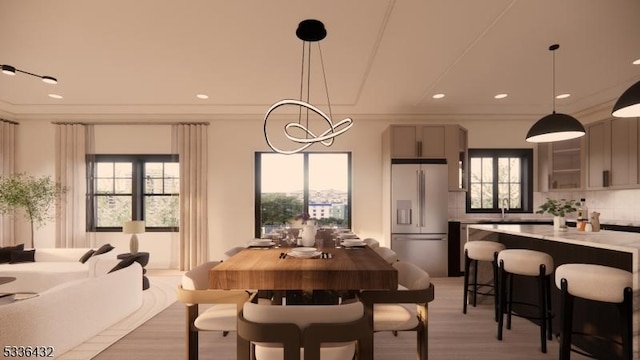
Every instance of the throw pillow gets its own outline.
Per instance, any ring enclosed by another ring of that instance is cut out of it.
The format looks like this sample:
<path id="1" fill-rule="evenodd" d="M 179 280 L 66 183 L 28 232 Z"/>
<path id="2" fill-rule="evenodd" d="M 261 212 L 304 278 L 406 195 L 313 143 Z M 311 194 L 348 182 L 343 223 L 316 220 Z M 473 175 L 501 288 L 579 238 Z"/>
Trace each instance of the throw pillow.
<path id="1" fill-rule="evenodd" d="M 130 256 L 123 259 L 113 268 L 109 271 L 109 273 L 125 268 L 136 262 L 137 257 L 135 256 Z"/>
<path id="2" fill-rule="evenodd" d="M 24 250 L 24 244 L 18 244 L 20 245 L 13 246 L 9 246 L 0 248 L 0 263 L 9 263 L 11 260 L 11 252 L 16 251 L 20 251 Z"/>
<path id="3" fill-rule="evenodd" d="M 95 250 L 91 249 L 90 249 L 84 254 L 83 254 L 79 260 L 80 262 L 84 264 L 95 252 Z"/>
<path id="4" fill-rule="evenodd" d="M 16 263 L 33 262 L 35 261 L 35 249 L 33 250 L 16 250 L 11 252 L 10 264 L 11 263 L 12 264 Z"/>
<path id="5" fill-rule="evenodd" d="M 103 245 L 94 252 L 92 256 L 100 255 L 101 254 L 106 253 L 114 249 L 115 248 L 108 243 Z"/>

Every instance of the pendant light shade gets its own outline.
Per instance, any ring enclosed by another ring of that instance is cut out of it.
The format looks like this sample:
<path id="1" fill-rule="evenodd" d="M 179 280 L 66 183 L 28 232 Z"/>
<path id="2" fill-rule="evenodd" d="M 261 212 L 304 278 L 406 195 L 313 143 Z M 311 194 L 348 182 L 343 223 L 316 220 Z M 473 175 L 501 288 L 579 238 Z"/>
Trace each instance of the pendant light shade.
<path id="1" fill-rule="evenodd" d="M 619 98 L 615 104 L 612 111 L 612 115 L 616 117 L 626 118 L 627 117 L 640 117 L 640 81 L 638 81 L 624 92 Z"/>
<path id="2" fill-rule="evenodd" d="M 560 113 L 553 112 L 537 121 L 528 132 L 526 137 L 526 141 L 535 143 L 567 140 L 579 137 L 585 135 L 585 130 L 582 124 L 572 116 Z"/>
<path id="3" fill-rule="evenodd" d="M 553 61 L 553 90 L 552 94 L 553 104 L 553 110 L 552 114 L 547 115 L 540 119 L 531 127 L 526 136 L 526 142 L 538 143 L 551 142 L 573 139 L 584 136 L 586 132 L 584 126 L 575 118 L 569 115 L 555 112 L 555 54 L 554 52 Z M 559 48 L 559 44 L 553 44 L 548 49 L 553 52 Z"/>

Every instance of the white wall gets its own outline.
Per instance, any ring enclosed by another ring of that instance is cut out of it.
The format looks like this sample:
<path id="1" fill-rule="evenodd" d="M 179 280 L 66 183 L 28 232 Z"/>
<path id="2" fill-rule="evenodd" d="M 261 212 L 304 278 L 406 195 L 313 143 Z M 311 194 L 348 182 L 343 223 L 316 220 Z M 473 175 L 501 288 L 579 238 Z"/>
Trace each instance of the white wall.
<path id="1" fill-rule="evenodd" d="M 234 246 L 243 245 L 254 237 L 254 152 L 269 150 L 263 138 L 262 118 L 258 116 L 250 119 L 211 120 L 209 128 L 209 229 L 210 259 L 223 259 L 225 250 Z M 382 187 L 381 148 L 381 135 L 385 128 L 392 123 L 458 123 L 469 129 L 469 147 L 500 148 L 509 147 L 530 148 L 535 147 L 523 139 L 535 119 L 469 119 L 433 118 L 426 120 L 416 117 L 385 119 L 378 116 L 367 117 L 355 117 L 353 129 L 339 137 L 328 151 L 352 151 L 353 170 L 353 229 L 362 236 L 382 239 L 381 191 Z M 96 125 L 96 151 L 106 153 L 163 153 L 171 151 L 170 125 L 127 126 L 123 125 Z M 54 127 L 49 121 L 37 120 L 21 120 L 17 138 L 17 170 L 39 175 L 54 175 Z M 177 234 L 145 233 L 139 236 L 141 250 L 151 252 L 150 268 L 177 268 L 178 243 Z M 118 252 L 128 252 L 128 236 L 118 233 L 98 233 L 95 238 L 96 245 L 109 242 L 116 246 Z M 36 231 L 36 246 L 53 246 L 53 223 Z M 463 193 L 451 193 L 450 217 L 464 216 L 464 210 L 458 209 Z M 639 217 L 640 211 L 640 201 L 635 201 L 625 214 L 611 214 L 620 217 Z M 23 223 L 18 228 L 18 236 L 23 238 L 29 234 Z M 314 151 L 323 151 L 322 145 L 314 145 Z M 536 199 L 541 198 L 542 194 L 536 194 Z"/>

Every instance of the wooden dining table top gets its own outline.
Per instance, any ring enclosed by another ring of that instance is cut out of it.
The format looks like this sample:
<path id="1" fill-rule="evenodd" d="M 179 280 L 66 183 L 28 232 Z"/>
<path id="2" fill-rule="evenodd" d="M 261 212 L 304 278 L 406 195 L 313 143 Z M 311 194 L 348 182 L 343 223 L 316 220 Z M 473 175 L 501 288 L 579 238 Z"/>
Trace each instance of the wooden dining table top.
<path id="1" fill-rule="evenodd" d="M 213 289 L 247 289 L 270 290 L 348 290 L 371 289 L 396 289 L 398 285 L 398 272 L 370 247 L 336 248 L 331 246 L 317 249 L 330 255 L 330 257 L 298 258 L 288 255 L 283 258 L 282 254 L 289 252 L 291 248 L 282 247 L 262 248 L 246 248 L 210 270 L 209 277 L 209 287 Z"/>

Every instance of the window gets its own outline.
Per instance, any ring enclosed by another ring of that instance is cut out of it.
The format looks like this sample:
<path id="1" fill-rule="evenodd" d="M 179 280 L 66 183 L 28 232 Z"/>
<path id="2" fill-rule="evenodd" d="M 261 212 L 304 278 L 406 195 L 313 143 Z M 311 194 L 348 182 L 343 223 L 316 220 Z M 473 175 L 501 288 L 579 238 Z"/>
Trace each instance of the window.
<path id="1" fill-rule="evenodd" d="M 310 217 L 318 220 L 318 225 L 345 227 L 350 227 L 351 219 L 351 153 L 328 153 L 302 153 L 290 155 L 285 155 L 274 153 L 256 153 L 255 170 L 255 210 L 256 225 L 255 234 L 259 237 L 271 231 L 271 229 L 285 225 L 288 220 L 303 212 L 309 213 Z"/>
<path id="2" fill-rule="evenodd" d="M 130 220 L 144 220 L 148 231 L 172 231 L 177 229 L 179 221 L 179 163 L 176 155 L 93 155 L 88 158 L 88 184 L 87 225 L 88 231 L 120 231 L 123 223 Z"/>
<path id="3" fill-rule="evenodd" d="M 469 156 L 470 161 L 469 170 L 468 189 L 466 201 L 466 212 L 471 213 L 485 213 L 500 212 L 503 204 L 508 206 L 510 212 L 532 212 L 533 192 L 533 149 L 469 149 Z"/>

